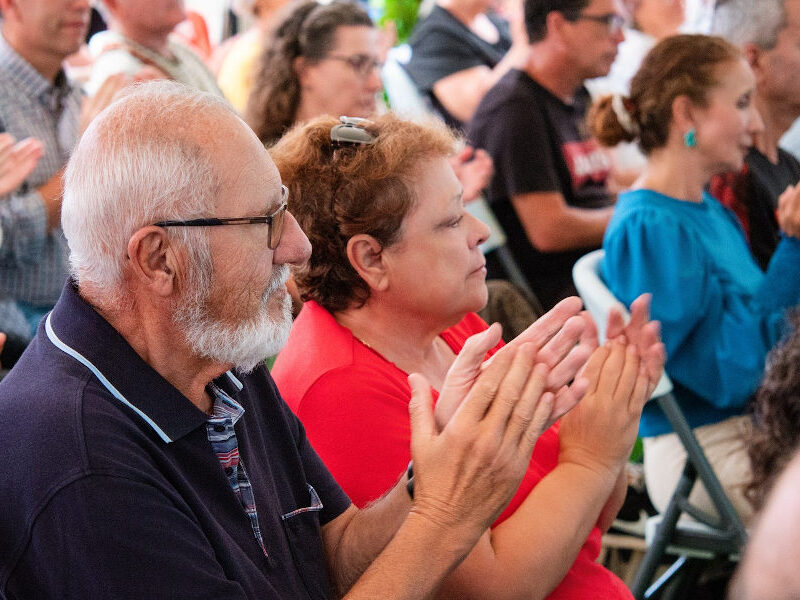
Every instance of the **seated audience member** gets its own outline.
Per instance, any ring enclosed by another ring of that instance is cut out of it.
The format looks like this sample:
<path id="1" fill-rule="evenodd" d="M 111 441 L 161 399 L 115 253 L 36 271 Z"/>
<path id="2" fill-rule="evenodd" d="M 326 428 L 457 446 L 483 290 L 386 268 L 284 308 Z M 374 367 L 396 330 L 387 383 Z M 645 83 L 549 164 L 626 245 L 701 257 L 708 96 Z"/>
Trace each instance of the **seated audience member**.
<path id="1" fill-rule="evenodd" d="M 767 0 L 757 3 L 746 0 L 718 0 L 714 11 L 713 32 L 740 47 L 756 78 L 754 102 L 764 122 L 764 131 L 755 138 L 740 171 L 717 176 L 712 180 L 710 191 L 722 203 L 734 211 L 745 229 L 752 253 L 762 270 L 766 270 L 780 239 L 780 228 L 775 215 L 780 194 L 800 180 L 800 162 L 792 155 L 778 146 L 779 140 L 800 115 L 800 49 L 800 0 Z"/>
<path id="2" fill-rule="evenodd" d="M 610 145 L 637 139 L 649 162 L 633 190 L 621 195 L 604 240 L 603 277 L 616 297 L 626 303 L 645 291 L 652 294 L 652 315 L 660 320 L 668 358 L 666 366 L 678 402 L 730 498 L 745 520 L 753 513 L 742 492 L 750 478 L 745 441 L 752 422 L 745 407 L 762 377 L 766 355 L 786 331 L 785 310 L 800 302 L 800 200 L 794 195 L 784 196 L 777 218 L 786 233 L 764 274 L 752 258 L 737 219 L 704 190 L 713 174 L 740 168 L 754 137 L 764 129 L 754 103 L 755 77 L 738 49 L 721 38 L 698 35 L 681 35 L 663 40 L 647 56 L 632 83 L 630 97 L 606 97 L 594 108 L 591 124 L 600 142 Z M 644 459 L 647 487 L 656 508 L 664 510 L 682 471 L 686 454 L 658 405 L 647 405 L 643 412 L 640 433 L 644 439 Z M 700 485 L 693 491 L 699 505 L 714 510 Z"/>
<path id="3" fill-rule="evenodd" d="M 618 47 L 618 54 L 607 76 L 586 81 L 586 86 L 592 97 L 596 99 L 606 94 L 628 94 L 631 80 L 638 70 L 642 60 L 649 50 L 660 40 L 677 33 L 685 18 L 684 0 L 628 0 L 624 3 L 628 9 L 630 17 L 630 25 L 624 29 L 624 39 Z M 627 189 L 640 174 L 647 160 L 634 144 L 622 143 L 611 150 L 610 155 L 613 166 L 613 189 L 619 190 Z"/>
<path id="4" fill-rule="evenodd" d="M 215 51 L 212 61 L 218 61 L 219 67 L 216 73 L 218 83 L 225 96 L 240 113 L 244 113 L 252 87 L 254 71 L 259 53 L 262 49 L 264 38 L 275 22 L 278 11 L 285 5 L 285 0 L 241 0 L 232 4 L 232 9 L 240 15 L 246 15 L 255 19 L 254 24 L 247 30 L 227 40 Z"/>
<path id="5" fill-rule="evenodd" d="M 42 154 L 42 144 L 37 140 L 30 138 L 17 142 L 9 133 L 0 133 L 0 197 L 16 192 L 36 166 Z M 8 299 L 0 299 L 0 332 L 0 364 L 5 370 L 13 366 L 26 345 L 30 335 L 29 325 L 12 300 Z M 13 223 L 4 224 L 3 215 L 0 211 L 0 247 L 3 242 L 3 232 L 6 227 L 13 227 Z M 6 198 L 0 202 L 9 202 Z"/>
<path id="6" fill-rule="evenodd" d="M 419 126 L 388 115 L 349 128 L 326 116 L 291 131 L 270 151 L 292 196 L 293 213 L 312 241 L 310 262 L 296 272 L 297 284 L 307 300 L 272 371 L 288 403 L 304 424 L 311 443 L 356 505 L 366 506 L 397 480 L 407 465 L 412 434 L 408 413 L 408 373 L 422 371 L 436 390 L 445 390 L 445 375 L 468 337 L 487 328 L 475 313 L 487 300 L 484 259 L 478 245 L 486 239 L 487 227 L 464 211 L 459 183 L 447 161 L 454 148 L 454 137 L 443 127 Z M 598 598 L 630 598 L 630 594 L 621 581 L 597 563 L 601 531 L 612 522 L 626 490 L 623 468 L 635 439 L 641 407 L 663 365 L 663 347 L 658 343 L 657 324 L 647 324 L 647 301 L 635 303 L 633 325 L 626 331 L 630 344 L 617 340 L 596 352 L 626 357 L 624 371 L 638 371 L 636 384 L 623 375 L 600 384 L 555 426 L 538 440 L 526 477 L 511 504 L 444 585 L 440 597 L 465 598 Z M 529 339 L 544 344 L 548 320 L 576 313 L 581 304 L 574 297 L 563 302 L 510 345 Z M 579 347 L 575 359 L 582 363 L 588 354 Z M 550 388 L 558 390 L 565 380 L 554 380 Z M 585 373 L 594 372 L 594 354 Z M 568 326 L 585 324 L 578 316 Z"/>
<path id="7" fill-rule="evenodd" d="M 437 424 L 427 381 L 419 373 L 410 377 L 413 471 L 366 511 L 354 507 L 311 447 L 302 426 L 282 400 L 262 361 L 285 342 L 291 323 L 284 284 L 289 266 L 304 263 L 310 253 L 309 242 L 287 209 L 286 191 L 265 148 L 223 99 L 163 80 L 139 86 L 103 112 L 82 137 L 66 169 L 63 220 L 74 275 L 26 353 L 0 384 L 3 484 L 0 488 L 0 597 L 47 599 L 156 598 L 231 599 L 344 597 L 420 599 L 429 597 L 509 501 L 525 473 L 534 444 L 556 407 L 545 387 L 549 377 L 566 369 L 566 379 L 576 375 L 575 364 L 537 365 L 534 344 L 500 349 L 489 368 L 481 369 L 482 356 L 498 342 L 497 331 L 469 340 L 445 383 L 447 397 L 439 403 L 458 409 Z M 637 356 L 618 345 L 597 355 L 571 392 L 585 391 L 590 380 L 635 387 Z M 578 338 L 563 330 L 568 346 Z M 583 401 L 594 402 L 594 388 Z"/>
<path id="8" fill-rule="evenodd" d="M 795 600 L 800 597 L 800 572 L 797 568 L 796 554 L 797 540 L 800 534 L 800 454 L 796 452 L 793 459 L 790 454 L 785 460 L 791 460 L 776 482 L 775 487 L 768 496 L 766 506 L 758 516 L 730 590 L 729 600 Z"/>
<path id="9" fill-rule="evenodd" d="M 124 73 L 131 76 L 140 76 L 147 72 L 149 77 L 159 77 L 175 80 L 200 90 L 222 95 L 214 77 L 195 52 L 171 36 L 176 26 L 186 18 L 182 0 L 102 0 L 109 17 L 109 29 L 96 34 L 90 41 L 89 47 L 94 59 L 91 75 L 85 87 L 89 94 L 93 95 L 111 74 Z"/>
<path id="10" fill-rule="evenodd" d="M 624 40 L 618 45 L 618 54 L 607 75 L 586 81 L 586 86 L 594 98 L 611 93 L 628 94 L 631 80 L 638 70 L 645 55 L 660 40 L 676 34 L 685 20 L 684 0 L 622 0 L 629 12 L 630 24 L 624 28 Z"/>
<path id="11" fill-rule="evenodd" d="M 745 492 L 756 510 L 760 510 L 775 480 L 797 449 L 800 438 L 800 371 L 796 368 L 800 361 L 800 315 L 794 315 L 793 320 L 794 328 L 791 335 L 769 354 L 764 378 L 754 400 L 754 422 L 752 434 L 748 441 L 748 450 L 752 471 L 752 480 Z"/>
<path id="12" fill-rule="evenodd" d="M 585 79 L 606 74 L 615 58 L 617 46 L 622 40 L 622 19 L 613 0 L 524 0 L 525 25 L 530 43 L 528 62 L 522 70 L 513 69 L 504 75 L 481 101 L 470 127 L 469 137 L 474 146 L 486 149 L 494 161 L 495 173 L 488 190 L 491 206 L 508 238 L 508 247 L 525 275 L 531 288 L 546 310 L 565 297 L 575 293 L 571 269 L 578 257 L 599 246 L 612 211 L 613 201 L 606 184 L 609 173 L 609 162 L 603 150 L 585 134 L 584 122 L 590 96 L 583 85 Z"/>
<path id="13" fill-rule="evenodd" d="M 266 146 L 272 145 L 294 124 L 325 114 L 370 117 L 376 110 L 377 94 L 382 88 L 379 69 L 381 62 L 377 52 L 378 34 L 365 10 L 353 2 L 336 0 L 326 5 L 310 0 L 298 4 L 284 16 L 266 40 L 257 64 L 253 83 L 244 118 Z"/>
<path id="14" fill-rule="evenodd" d="M 0 128 L 18 139 L 33 137 L 41 142 L 41 156 L 32 171 L 16 185 L 8 198 L 0 201 L 0 227 L 3 239 L 0 245 L 0 296 L 7 305 L 0 308 L 14 323 L 26 323 L 19 333 L 24 341 L 30 340 L 43 315 L 51 309 L 57 300 L 68 270 L 65 243 L 60 225 L 63 168 L 80 133 L 96 112 L 106 105 L 124 82 L 118 77 L 109 80 L 93 99 L 84 100 L 81 91 L 65 74 L 63 61 L 81 47 L 89 20 L 89 6 L 87 2 L 58 3 L 47 0 L 0 0 L 2 16 L 2 35 L 0 39 Z"/>
<path id="15" fill-rule="evenodd" d="M 245 119 L 266 145 L 272 145 L 293 125 L 321 115 L 343 115 L 366 118 L 374 115 L 377 109 L 377 94 L 382 88 L 379 70 L 381 63 L 378 51 L 380 33 L 373 25 L 365 11 L 353 2 L 337 0 L 325 5 L 312 0 L 300 3 L 285 15 L 265 44 L 264 50 L 259 59 L 252 91 L 245 113 Z M 464 186 L 465 202 L 476 198 L 487 184 L 492 172 L 491 160 L 485 152 L 467 147 L 452 163 Z"/>
<path id="16" fill-rule="evenodd" d="M 485 0 L 438 0 L 428 15 L 416 24 L 409 41 L 412 51 L 411 58 L 405 68 L 422 93 L 429 98 L 434 109 L 450 126 L 461 130 L 470 121 L 482 97 L 509 69 L 522 67 L 526 61 L 529 50 L 522 22 L 521 0 L 509 0 L 514 6 L 509 15 L 512 19 L 511 24 L 491 10 L 492 2 Z"/>

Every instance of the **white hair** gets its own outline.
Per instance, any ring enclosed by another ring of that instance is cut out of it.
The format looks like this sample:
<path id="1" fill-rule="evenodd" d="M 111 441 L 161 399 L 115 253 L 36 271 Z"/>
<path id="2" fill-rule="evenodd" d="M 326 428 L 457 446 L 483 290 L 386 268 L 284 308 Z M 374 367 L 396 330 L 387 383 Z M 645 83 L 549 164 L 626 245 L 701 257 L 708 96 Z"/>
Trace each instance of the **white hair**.
<path id="1" fill-rule="evenodd" d="M 285 287 L 289 274 L 289 268 L 287 264 L 274 265 L 266 288 L 262 294 L 260 308 L 255 314 L 232 324 L 221 320 L 213 313 L 209 303 L 211 292 L 211 257 L 196 257 L 200 260 L 192 266 L 185 295 L 177 301 L 173 315 L 174 322 L 183 332 L 190 347 L 195 354 L 223 364 L 231 364 L 246 374 L 270 356 L 274 356 L 287 342 L 292 323 L 290 298 Z M 276 308 L 277 314 L 270 314 L 268 303 L 273 294 L 280 294 L 280 306 Z"/>
<path id="2" fill-rule="evenodd" d="M 754 44 L 766 50 L 774 48 L 778 40 L 778 35 L 786 23 L 786 14 L 783 0 L 717 0 L 714 10 L 712 21 L 711 32 L 724 38 L 740 48 L 746 44 Z"/>
<path id="3" fill-rule="evenodd" d="M 71 273 L 80 286 L 89 286 L 107 302 L 117 301 L 121 296 L 128 241 L 136 229 L 163 220 L 188 219 L 211 215 L 221 189 L 220 175 L 214 167 L 212 138 L 220 114 L 236 115 L 222 100 L 174 82 L 160 81 L 136 85 L 99 115 L 88 128 L 74 152 L 66 170 L 61 220 L 70 250 Z M 198 228 L 180 228 L 169 229 L 169 234 L 189 247 L 208 245 L 207 233 Z"/>

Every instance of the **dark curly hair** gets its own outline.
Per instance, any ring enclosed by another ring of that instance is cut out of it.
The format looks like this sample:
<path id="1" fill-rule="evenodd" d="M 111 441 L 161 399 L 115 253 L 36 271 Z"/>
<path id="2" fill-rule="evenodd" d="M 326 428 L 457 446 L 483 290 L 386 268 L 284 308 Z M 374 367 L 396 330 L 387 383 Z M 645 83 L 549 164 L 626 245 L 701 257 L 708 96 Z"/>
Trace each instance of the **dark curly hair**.
<path id="1" fill-rule="evenodd" d="M 398 241 L 403 221 L 416 202 L 414 181 L 421 162 L 436 157 L 446 157 L 454 154 L 457 138 L 445 126 L 434 123 L 423 125 L 401 120 L 390 113 L 363 125 L 376 138 L 372 145 L 335 146 L 330 137 L 331 128 L 339 122 L 335 117 L 323 116 L 292 128 L 269 151 L 285 183 L 290 189 L 290 210 L 312 243 L 312 254 L 306 265 L 295 271 L 294 276 L 304 300 L 312 299 L 332 313 L 351 307 L 361 307 L 369 297 L 370 289 L 349 262 L 346 252 L 348 240 L 356 234 L 369 234 L 385 248 Z"/>
<path id="2" fill-rule="evenodd" d="M 742 55 L 737 48 L 722 38 L 713 36 L 685 34 L 669 37 L 658 43 L 645 57 L 640 68 L 631 83 L 629 98 L 623 98 L 623 103 L 637 130 L 626 129 L 619 120 L 612 104 L 612 96 L 604 96 L 593 105 L 587 118 L 590 132 L 605 146 L 614 146 L 623 141 L 633 141 L 638 138 L 640 146 L 645 155 L 667 144 L 672 117 L 672 104 L 676 97 L 686 96 L 697 105 L 706 107 L 708 91 L 718 83 L 718 66 L 740 59 Z"/>
<path id="3" fill-rule="evenodd" d="M 764 378 L 754 400 L 754 426 L 748 440 L 748 449 L 752 470 L 752 480 L 744 493 L 756 510 L 761 508 L 777 477 L 792 457 L 800 440 L 800 358 L 800 311 L 792 315 L 792 333 L 769 354 Z"/>
<path id="4" fill-rule="evenodd" d="M 294 123 L 301 96 L 301 88 L 294 64 L 295 58 L 302 57 L 312 63 L 322 60 L 332 50 L 337 29 L 344 26 L 373 26 L 368 14 L 356 4 L 342 0 L 335 0 L 329 4 L 321 4 L 315 1 L 305 1 L 292 5 L 266 37 L 263 48 L 256 62 L 252 87 L 244 114 L 245 120 L 262 142 L 268 145 L 273 143 Z"/>

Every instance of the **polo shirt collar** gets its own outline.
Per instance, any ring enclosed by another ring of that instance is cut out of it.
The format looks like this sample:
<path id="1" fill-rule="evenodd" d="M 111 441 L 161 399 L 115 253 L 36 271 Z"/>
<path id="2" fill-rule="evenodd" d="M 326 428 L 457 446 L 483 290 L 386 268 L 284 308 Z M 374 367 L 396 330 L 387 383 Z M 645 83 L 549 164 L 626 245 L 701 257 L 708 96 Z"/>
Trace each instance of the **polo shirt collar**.
<path id="1" fill-rule="evenodd" d="M 0 65 L 16 83 L 19 87 L 22 94 L 29 97 L 38 99 L 54 113 L 60 106 L 54 107 L 54 103 L 59 103 L 72 92 L 72 87 L 63 70 L 59 71 L 54 83 L 49 81 L 11 47 L 1 33 L 0 36 Z"/>
<path id="2" fill-rule="evenodd" d="M 88 303 L 80 296 L 73 282 L 68 280 L 54 309 L 46 318 L 45 335 L 54 346 L 85 366 L 116 399 L 133 410 L 167 443 L 177 440 L 206 423 L 209 416 L 200 410 L 138 355 L 119 332 L 115 329 Z M 232 373 L 228 372 L 215 380 L 214 384 L 233 397 L 243 386 Z"/>

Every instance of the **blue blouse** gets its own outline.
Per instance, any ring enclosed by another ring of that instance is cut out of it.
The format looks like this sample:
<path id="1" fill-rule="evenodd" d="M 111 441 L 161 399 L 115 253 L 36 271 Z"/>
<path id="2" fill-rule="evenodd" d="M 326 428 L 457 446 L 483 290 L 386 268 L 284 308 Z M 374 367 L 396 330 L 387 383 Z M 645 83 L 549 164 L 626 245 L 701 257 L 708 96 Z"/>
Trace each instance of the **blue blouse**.
<path id="1" fill-rule="evenodd" d="M 628 305 L 643 292 L 653 293 L 652 316 L 662 322 L 662 335 L 667 351 L 666 370 L 674 384 L 676 397 L 692 427 L 718 422 L 741 413 L 760 382 L 767 353 L 786 332 L 785 311 L 800 302 L 800 240 L 786 236 L 781 240 L 765 274 L 761 271 L 750 254 L 742 229 L 733 214 L 706 193 L 700 203 L 680 200 L 649 190 L 634 190 L 621 195 L 604 239 L 605 257 L 601 274 L 614 295 Z M 653 436 L 672 431 L 668 421 L 656 405 L 650 403 L 643 412 L 640 429 L 641 436 Z"/>

